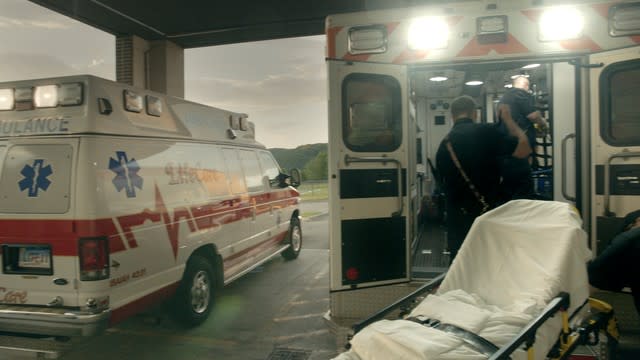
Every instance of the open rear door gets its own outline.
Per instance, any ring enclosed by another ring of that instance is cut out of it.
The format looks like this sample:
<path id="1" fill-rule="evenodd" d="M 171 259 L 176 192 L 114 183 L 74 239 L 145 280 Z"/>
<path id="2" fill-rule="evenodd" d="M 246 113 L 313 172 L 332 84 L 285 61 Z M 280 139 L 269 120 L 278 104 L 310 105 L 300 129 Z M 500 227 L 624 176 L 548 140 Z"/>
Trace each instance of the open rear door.
<path id="1" fill-rule="evenodd" d="M 591 158 L 593 166 L 591 170 L 591 217 L 593 246 L 596 253 L 600 253 L 619 229 L 624 216 L 634 210 L 640 209 L 640 46 L 590 55 L 589 64 L 603 64 L 590 70 L 591 130 Z"/>
<path id="2" fill-rule="evenodd" d="M 331 287 L 332 291 L 383 285 L 409 281 L 410 275 L 409 255 L 410 239 L 410 221 L 407 179 L 414 176 L 415 166 L 409 166 L 412 140 L 415 136 L 408 127 L 407 71 L 405 66 L 397 65 L 328 61 L 329 77 L 329 157 L 331 222 L 330 237 Z"/>

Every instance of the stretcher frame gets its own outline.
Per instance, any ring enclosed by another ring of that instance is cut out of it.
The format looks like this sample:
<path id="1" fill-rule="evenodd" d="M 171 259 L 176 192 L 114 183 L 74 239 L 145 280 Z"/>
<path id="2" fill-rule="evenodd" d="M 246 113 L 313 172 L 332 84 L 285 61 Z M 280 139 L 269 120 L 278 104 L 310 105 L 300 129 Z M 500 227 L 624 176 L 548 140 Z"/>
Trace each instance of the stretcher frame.
<path id="1" fill-rule="evenodd" d="M 556 343 L 547 355 L 548 359 L 555 360 L 566 360 L 581 345 L 593 347 L 600 344 L 599 359 L 609 359 L 617 347 L 619 336 L 617 324 L 613 309 L 609 304 L 597 299 L 591 298 L 583 305 L 588 305 L 592 311 L 574 327 L 570 327 L 570 317 L 567 310 L 570 302 L 570 295 L 563 291 L 551 300 L 540 314 L 526 325 L 512 341 L 504 345 L 487 358 L 491 360 L 499 360 L 510 359 L 511 354 L 523 345 L 527 352 L 528 360 L 535 360 L 534 344 L 537 330 L 545 321 L 559 313 L 562 318 L 562 330 Z M 396 312 L 399 319 L 403 318 L 427 295 L 436 291 L 446 276 L 446 271 L 427 282 L 416 290 L 352 326 L 353 333 L 349 336 L 349 340 L 367 326 L 375 322 L 389 317 L 392 313 Z M 601 344 L 600 335 L 606 340 L 607 344 Z M 346 349 L 350 348 L 351 343 L 347 342 Z"/>

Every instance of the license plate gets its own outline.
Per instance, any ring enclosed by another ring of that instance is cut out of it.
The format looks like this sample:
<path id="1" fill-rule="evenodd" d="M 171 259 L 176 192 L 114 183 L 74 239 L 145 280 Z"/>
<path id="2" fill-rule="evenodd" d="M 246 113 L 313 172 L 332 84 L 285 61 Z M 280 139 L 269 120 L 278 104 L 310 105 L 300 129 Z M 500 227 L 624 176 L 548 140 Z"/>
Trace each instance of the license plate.
<path id="1" fill-rule="evenodd" d="M 23 247 L 19 249 L 18 266 L 21 268 L 50 268 L 51 259 L 50 250 L 49 248 L 37 247 Z"/>

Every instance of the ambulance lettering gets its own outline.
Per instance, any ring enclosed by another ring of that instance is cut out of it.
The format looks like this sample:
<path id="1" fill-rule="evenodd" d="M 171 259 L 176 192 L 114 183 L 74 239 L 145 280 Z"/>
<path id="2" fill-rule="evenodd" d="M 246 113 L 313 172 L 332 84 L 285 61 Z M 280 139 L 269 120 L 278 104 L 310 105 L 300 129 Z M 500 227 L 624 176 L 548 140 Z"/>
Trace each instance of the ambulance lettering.
<path id="1" fill-rule="evenodd" d="M 57 117 L 52 117 L 34 118 L 23 120 L 0 120 L 0 130 L 3 135 L 37 134 L 38 133 L 49 133 L 68 132 L 69 120 L 61 115 Z"/>
<path id="2" fill-rule="evenodd" d="M 21 304 L 25 304 L 28 300 L 28 293 L 25 291 L 18 291 L 8 290 L 4 287 L 0 287 L 0 303 Z"/>

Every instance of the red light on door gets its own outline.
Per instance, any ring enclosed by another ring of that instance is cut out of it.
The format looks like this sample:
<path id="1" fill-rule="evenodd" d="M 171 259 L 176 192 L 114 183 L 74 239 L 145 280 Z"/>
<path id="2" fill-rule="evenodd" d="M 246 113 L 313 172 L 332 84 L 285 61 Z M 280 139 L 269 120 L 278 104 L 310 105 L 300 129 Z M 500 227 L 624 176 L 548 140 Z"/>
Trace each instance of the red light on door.
<path id="1" fill-rule="evenodd" d="M 351 267 L 352 268 L 348 268 L 346 272 L 346 278 L 351 281 L 354 281 L 358 279 L 359 277 L 359 272 L 357 268 Z"/>

